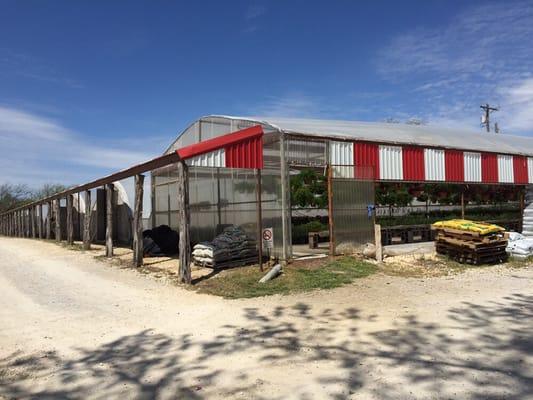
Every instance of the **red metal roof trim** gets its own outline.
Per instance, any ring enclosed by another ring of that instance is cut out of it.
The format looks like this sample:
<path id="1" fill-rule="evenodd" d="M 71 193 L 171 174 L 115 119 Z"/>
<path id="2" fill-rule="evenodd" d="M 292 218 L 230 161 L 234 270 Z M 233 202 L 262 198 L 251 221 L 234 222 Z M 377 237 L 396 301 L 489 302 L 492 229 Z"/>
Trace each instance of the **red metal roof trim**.
<path id="1" fill-rule="evenodd" d="M 403 174 L 403 181 L 425 181 L 424 148 L 420 147 L 406 146 L 402 148 Z"/>
<path id="2" fill-rule="evenodd" d="M 261 136 L 256 136 L 225 147 L 225 155 L 226 167 L 231 168 L 238 168 L 263 169 L 263 145 Z"/>
<path id="3" fill-rule="evenodd" d="M 464 182 L 464 155 L 463 151 L 457 150 L 445 150 L 445 176 L 447 182 Z"/>
<path id="4" fill-rule="evenodd" d="M 481 161 L 482 183 L 498 183 L 498 169 L 497 154 L 493 153 L 481 153 Z"/>
<path id="5" fill-rule="evenodd" d="M 380 175 L 379 166 L 379 148 L 377 144 L 364 142 L 354 142 L 354 155 L 355 173 L 355 177 L 361 179 L 379 179 Z"/>
<path id="6" fill-rule="evenodd" d="M 528 166 L 527 157 L 514 155 L 513 158 L 514 179 L 514 183 L 519 184 L 527 184 L 529 179 L 528 174 Z"/>
<path id="7" fill-rule="evenodd" d="M 183 159 L 187 159 L 223 148 L 227 149 L 229 147 L 237 145 L 237 144 L 249 141 L 253 139 L 261 138 L 264 132 L 260 124 L 252 127 L 224 135 L 211 139 L 176 150 L 177 154 Z M 262 158 L 262 148 L 261 150 L 261 160 Z"/>

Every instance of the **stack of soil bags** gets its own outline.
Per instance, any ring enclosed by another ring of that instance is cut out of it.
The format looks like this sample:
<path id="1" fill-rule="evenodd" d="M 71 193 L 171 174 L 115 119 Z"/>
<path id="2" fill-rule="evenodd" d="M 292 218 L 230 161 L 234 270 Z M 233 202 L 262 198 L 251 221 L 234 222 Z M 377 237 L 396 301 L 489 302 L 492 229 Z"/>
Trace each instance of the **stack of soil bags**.
<path id="1" fill-rule="evenodd" d="M 432 225 L 432 229 L 436 230 L 436 247 L 437 253 L 446 255 L 453 259 L 462 263 L 478 264 L 504 262 L 507 258 L 506 248 L 507 246 L 507 236 L 502 227 L 496 225 L 466 220 L 456 219 L 457 220 L 441 221 L 437 222 Z"/>
<path id="2" fill-rule="evenodd" d="M 240 227 L 234 226 L 224 228 L 226 229 L 211 242 L 203 242 L 194 246 L 192 254 L 194 264 L 201 266 L 205 266 L 213 268 L 219 268 L 243 264 L 255 260 L 258 255 L 256 243 L 255 239 L 249 237 Z"/>
<path id="3" fill-rule="evenodd" d="M 506 248 L 506 253 L 510 256 L 518 258 L 523 259 L 533 256 L 533 239 L 528 239 L 520 233 L 512 232 L 509 233 L 508 244 Z"/>
<path id="4" fill-rule="evenodd" d="M 177 254 L 179 250 L 179 234 L 166 225 L 162 225 L 150 230 L 143 231 L 143 251 L 145 256 L 149 257 L 168 256 Z"/>

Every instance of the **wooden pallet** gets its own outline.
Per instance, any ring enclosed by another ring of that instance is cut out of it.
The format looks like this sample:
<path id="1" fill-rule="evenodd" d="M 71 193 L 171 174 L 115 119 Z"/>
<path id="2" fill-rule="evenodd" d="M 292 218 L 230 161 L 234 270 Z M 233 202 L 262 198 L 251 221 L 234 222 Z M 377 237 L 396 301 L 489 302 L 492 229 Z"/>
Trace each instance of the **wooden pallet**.
<path id="1" fill-rule="evenodd" d="M 220 263 L 197 262 L 195 259 L 193 262 L 194 265 L 200 267 L 205 267 L 215 269 L 219 269 L 236 267 L 248 265 L 253 264 L 258 262 L 258 255 L 254 256 L 236 260 L 232 260 Z"/>
<path id="2" fill-rule="evenodd" d="M 470 241 L 475 241 L 485 243 L 491 243 L 497 241 L 502 240 L 503 233 L 493 233 L 486 235 L 482 235 L 477 232 L 472 232 L 449 228 L 435 228 L 437 235 L 439 235 L 456 238 L 461 240 Z"/>
<path id="3" fill-rule="evenodd" d="M 454 237 L 446 236 L 440 233 L 436 237 L 437 242 L 444 242 L 453 245 L 463 247 L 467 247 L 472 249 L 491 248 L 499 246 L 507 247 L 507 240 L 502 238 L 498 238 L 498 240 L 490 241 L 485 241 L 465 240 Z"/>
<path id="4" fill-rule="evenodd" d="M 476 265 L 498 263 L 504 262 L 509 257 L 505 251 L 505 246 L 499 246 L 492 248 L 486 248 L 474 250 L 466 247 L 455 246 L 445 242 L 436 242 L 436 249 L 437 253 L 445 255 L 461 263 L 467 263 Z"/>

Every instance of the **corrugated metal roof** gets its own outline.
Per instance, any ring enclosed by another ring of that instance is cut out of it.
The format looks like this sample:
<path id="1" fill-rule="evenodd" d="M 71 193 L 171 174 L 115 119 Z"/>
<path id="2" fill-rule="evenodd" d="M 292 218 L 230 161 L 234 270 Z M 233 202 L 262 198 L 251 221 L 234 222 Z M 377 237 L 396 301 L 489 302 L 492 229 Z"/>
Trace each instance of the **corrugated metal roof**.
<path id="1" fill-rule="evenodd" d="M 360 140 L 396 144 L 407 144 L 492 152 L 514 154 L 521 154 L 533 156 L 533 137 L 504 134 L 485 133 L 467 129 L 456 129 L 446 128 L 429 125 L 419 126 L 403 124 L 380 123 L 336 120 L 264 117 L 221 116 L 210 116 L 251 122 L 264 125 L 266 127 L 288 133 L 294 133 L 312 136 L 337 138 L 351 140 Z"/>

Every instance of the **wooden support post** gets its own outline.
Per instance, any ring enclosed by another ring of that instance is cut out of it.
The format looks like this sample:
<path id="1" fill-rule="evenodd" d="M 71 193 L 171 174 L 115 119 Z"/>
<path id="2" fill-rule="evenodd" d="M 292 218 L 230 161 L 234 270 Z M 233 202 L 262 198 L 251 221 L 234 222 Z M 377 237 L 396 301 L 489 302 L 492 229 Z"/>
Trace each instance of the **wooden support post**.
<path id="1" fill-rule="evenodd" d="M 21 229 L 21 237 L 24 238 L 26 237 L 26 231 L 25 214 L 25 210 L 21 210 L 19 214 Z"/>
<path id="2" fill-rule="evenodd" d="M 217 224 L 216 234 L 222 233 L 218 231 L 222 221 L 222 216 L 221 197 L 220 176 L 220 168 L 218 167 L 216 168 L 217 174 L 216 173 L 217 183 Z"/>
<path id="3" fill-rule="evenodd" d="M 55 199 L 53 205 L 54 203 L 54 215 L 55 227 L 54 225 L 55 231 L 55 240 L 58 242 L 62 241 L 61 240 L 61 228 L 60 207 L 60 199 Z"/>
<path id="4" fill-rule="evenodd" d="M 47 217 L 45 221 L 46 223 L 46 227 L 45 231 L 46 239 L 50 240 L 51 239 L 52 225 L 52 202 L 48 200 L 47 205 Z"/>
<path id="5" fill-rule="evenodd" d="M 332 168 L 330 164 L 327 170 L 327 179 L 328 201 L 328 211 L 329 233 L 330 238 L 329 245 L 329 255 L 334 257 L 335 253 L 335 242 L 334 231 L 333 208 L 333 199 L 332 176 Z"/>
<path id="6" fill-rule="evenodd" d="M 178 208 L 179 218 L 178 222 L 179 230 L 179 278 L 182 283 L 191 284 L 190 253 L 190 241 L 189 234 L 190 222 L 188 174 L 188 169 L 184 161 L 179 161 L 177 165 L 178 171 L 178 178 L 177 182 L 178 194 Z"/>
<path id="7" fill-rule="evenodd" d="M 38 231 L 38 237 L 39 239 L 43 239 L 43 205 L 39 203 L 38 208 L 39 212 L 37 213 L 39 214 L 38 219 L 38 223 L 37 227 Z"/>
<path id="8" fill-rule="evenodd" d="M 381 226 L 380 224 L 376 224 L 374 225 L 375 229 L 375 243 L 376 259 L 379 263 L 383 261 L 383 252 L 381 234 Z"/>
<path id="9" fill-rule="evenodd" d="M 83 250 L 90 250 L 91 244 L 90 230 L 91 212 L 92 209 L 91 204 L 91 194 L 90 190 L 85 190 L 85 209 L 84 216 L 83 239 Z"/>
<path id="10" fill-rule="evenodd" d="M 133 259 L 135 268 L 143 265 L 143 240 L 142 233 L 143 229 L 142 222 L 143 205 L 144 183 L 144 175 L 139 174 L 134 177 L 135 187 L 135 201 L 134 205 L 133 228 Z"/>
<path id="11" fill-rule="evenodd" d="M 24 228 L 23 211 L 24 210 L 20 210 L 18 213 L 19 227 L 19 237 L 23 238 L 25 234 Z"/>
<path id="12" fill-rule="evenodd" d="M 287 140 L 286 136 L 283 132 L 280 136 L 280 154 L 281 192 L 282 223 L 282 258 L 281 263 L 283 268 L 288 263 L 290 255 L 289 248 L 292 244 L 291 228 L 292 212 L 292 207 L 290 201 L 290 185 L 289 168 L 287 164 L 286 153 Z"/>
<path id="13" fill-rule="evenodd" d="M 29 226 L 29 214 L 28 209 L 24 209 L 23 211 L 24 215 L 23 217 L 24 227 L 24 236 L 25 238 L 29 238 L 30 237 Z"/>
<path id="14" fill-rule="evenodd" d="M 72 245 L 74 241 L 73 238 L 74 231 L 73 224 L 73 196 L 74 195 L 70 194 L 66 196 L 66 209 L 67 207 L 66 214 L 67 236 L 67 243 L 68 245 Z"/>
<path id="15" fill-rule="evenodd" d="M 464 219 L 465 219 L 465 211 L 464 194 L 464 186 L 461 192 L 461 218 Z"/>
<path id="16" fill-rule="evenodd" d="M 525 206 L 525 193 L 526 187 L 522 187 L 520 190 L 519 195 L 519 200 L 520 214 L 522 219 L 523 219 Z"/>
<path id="17" fill-rule="evenodd" d="M 37 230 L 35 225 L 37 221 L 36 214 L 36 210 L 35 206 L 31 206 L 30 209 L 30 227 L 31 235 L 32 239 L 35 239 L 37 236 Z"/>
<path id="18" fill-rule="evenodd" d="M 257 214 L 257 232 L 258 254 L 258 258 L 260 270 L 263 271 L 263 255 L 262 224 L 262 189 L 261 170 L 256 168 L 256 192 Z"/>
<path id="19" fill-rule="evenodd" d="M 113 200 L 114 184 L 107 184 L 106 187 L 106 257 L 113 257 Z"/>

